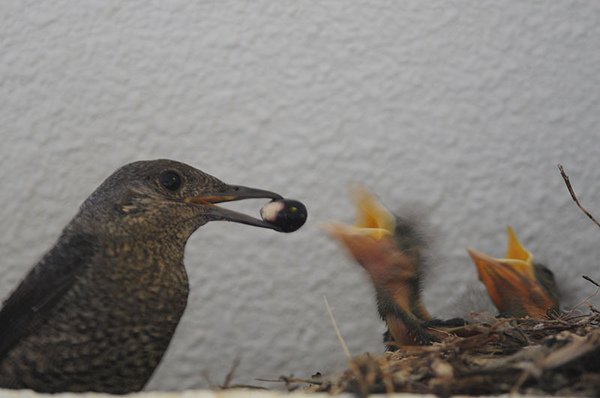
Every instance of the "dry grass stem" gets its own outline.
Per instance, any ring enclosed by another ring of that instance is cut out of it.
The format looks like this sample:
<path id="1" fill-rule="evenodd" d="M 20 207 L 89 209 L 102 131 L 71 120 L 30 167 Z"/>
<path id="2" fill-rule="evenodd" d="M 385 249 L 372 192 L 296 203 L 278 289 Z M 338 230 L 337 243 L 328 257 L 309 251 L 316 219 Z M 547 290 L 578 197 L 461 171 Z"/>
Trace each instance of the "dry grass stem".
<path id="1" fill-rule="evenodd" d="M 326 297 L 327 296 L 323 296 L 323 297 L 327 311 L 333 326 L 338 339 L 339 340 L 341 345 L 348 360 L 352 360 L 352 356 L 344 339 L 340 331 L 330 306 Z"/>
<path id="2" fill-rule="evenodd" d="M 596 220 L 590 212 L 581 205 L 574 191 L 570 182 L 569 178 L 565 172 L 563 167 L 560 163 L 558 166 L 562 177 L 572 198 L 576 204 L 585 215 L 589 218 L 600 228 L 600 223 Z"/>

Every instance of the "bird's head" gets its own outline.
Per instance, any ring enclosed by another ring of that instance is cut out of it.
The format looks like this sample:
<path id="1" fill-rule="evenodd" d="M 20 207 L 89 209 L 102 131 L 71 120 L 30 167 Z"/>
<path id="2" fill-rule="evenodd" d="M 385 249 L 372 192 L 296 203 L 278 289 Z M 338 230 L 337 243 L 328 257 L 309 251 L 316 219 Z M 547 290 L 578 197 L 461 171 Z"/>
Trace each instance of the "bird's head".
<path id="1" fill-rule="evenodd" d="M 528 316 L 540 318 L 544 318 L 557 310 L 559 306 L 557 289 L 553 273 L 547 267 L 535 263 L 532 253 L 523 246 L 512 228 L 508 226 L 508 246 L 505 258 L 495 258 L 473 249 L 469 249 L 468 251 L 476 266 L 478 271 L 479 278 L 485 286 L 492 301 L 501 314 L 516 316 Z"/>
<path id="2" fill-rule="evenodd" d="M 400 250 L 401 243 L 398 238 L 396 217 L 383 206 L 372 193 L 362 187 L 356 187 L 353 191 L 357 214 L 355 225 L 349 225 L 337 222 L 326 225 L 327 231 L 347 249 L 351 255 L 369 274 L 376 284 L 387 284 L 406 277 L 407 271 L 411 271 L 410 259 L 406 252 Z"/>
<path id="3" fill-rule="evenodd" d="M 210 175 L 183 163 L 163 159 L 148 161 L 139 161 L 125 165 L 108 177 L 82 205 L 78 219 L 85 224 L 98 228 L 108 228 L 110 233 L 156 234 L 162 232 L 182 234 L 186 238 L 199 227 L 207 222 L 217 220 L 230 221 L 279 231 L 278 227 L 259 219 L 216 205 L 219 203 L 254 198 L 282 199 L 280 195 L 264 190 L 235 185 L 229 185 Z"/>

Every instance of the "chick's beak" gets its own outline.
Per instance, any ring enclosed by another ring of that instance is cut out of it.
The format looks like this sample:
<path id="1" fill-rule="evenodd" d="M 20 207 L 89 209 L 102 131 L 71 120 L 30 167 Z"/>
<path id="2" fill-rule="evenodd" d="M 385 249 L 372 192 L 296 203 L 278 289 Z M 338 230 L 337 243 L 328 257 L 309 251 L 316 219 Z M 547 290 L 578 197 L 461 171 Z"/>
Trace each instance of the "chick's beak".
<path id="1" fill-rule="evenodd" d="M 517 289 L 524 297 L 526 294 L 525 289 L 527 289 L 529 284 L 529 278 L 526 278 L 528 265 L 523 262 L 516 262 L 505 259 L 498 259 L 473 249 L 468 249 L 469 254 L 477 267 L 479 278 L 485 286 L 492 300 L 498 309 L 502 312 L 509 312 L 509 307 L 505 295 L 508 291 Z M 521 268 L 523 272 L 519 272 L 513 265 Z"/>
<path id="2" fill-rule="evenodd" d="M 509 226 L 507 228 L 508 240 L 508 244 L 506 258 L 508 259 L 521 260 L 530 265 L 532 270 L 533 270 L 533 256 L 531 252 L 525 248 L 523 244 L 519 240 L 513 228 Z M 533 272 L 531 274 L 533 277 Z"/>
<path id="3" fill-rule="evenodd" d="M 330 235 L 337 240 L 364 266 L 369 260 L 373 260 L 382 249 L 382 246 L 391 247 L 392 243 L 390 238 L 393 236 L 395 227 L 395 217 L 378 201 L 376 197 L 363 187 L 356 187 L 352 192 L 356 206 L 357 217 L 354 225 L 350 225 L 337 222 L 333 222 L 325 225 L 325 228 Z"/>
<path id="4" fill-rule="evenodd" d="M 354 200 L 356 204 L 356 209 L 357 215 L 354 228 L 358 233 L 370 236 L 375 239 L 379 239 L 393 235 L 395 227 L 395 217 L 378 201 L 376 197 L 365 188 L 361 186 L 357 186 L 353 191 Z"/>
<path id="5" fill-rule="evenodd" d="M 535 280 L 533 257 L 532 253 L 527 250 L 518 239 L 513 229 L 509 227 L 507 228 L 508 238 L 508 244 L 506 258 L 500 259 L 492 257 L 473 249 L 468 250 L 478 270 L 480 278 L 487 287 L 495 281 L 503 279 L 514 285 L 518 284 L 521 285 L 523 280 Z"/>
<path id="6" fill-rule="evenodd" d="M 479 278 L 485 286 L 492 300 L 500 312 L 514 313 L 516 308 L 528 315 L 545 316 L 546 312 L 557 304 L 546 292 L 537 279 L 535 271 L 535 266 L 532 253 L 527 250 L 518 239 L 513 229 L 508 226 L 508 245 L 506 258 L 495 258 L 474 249 L 468 249 L 469 254 L 474 262 L 478 271 Z"/>
<path id="7" fill-rule="evenodd" d="M 239 212 L 215 205 L 218 203 L 236 201 L 247 199 L 258 199 L 263 198 L 275 200 L 284 198 L 280 195 L 270 191 L 254 188 L 236 185 L 227 185 L 225 189 L 218 192 L 212 192 L 197 196 L 185 198 L 184 201 L 188 203 L 205 206 L 205 214 L 212 216 L 216 220 L 221 220 L 235 222 L 258 227 L 272 229 L 281 232 L 281 229 L 277 226 L 264 221 Z"/>

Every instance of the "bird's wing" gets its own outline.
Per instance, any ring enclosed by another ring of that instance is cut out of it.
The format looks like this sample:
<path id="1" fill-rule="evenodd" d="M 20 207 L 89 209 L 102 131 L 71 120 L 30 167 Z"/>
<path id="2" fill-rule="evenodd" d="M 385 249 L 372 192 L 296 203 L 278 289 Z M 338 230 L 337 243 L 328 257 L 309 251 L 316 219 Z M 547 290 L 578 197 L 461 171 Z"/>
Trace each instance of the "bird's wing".
<path id="1" fill-rule="evenodd" d="M 28 274 L 15 290 L 4 303 L 0 312 L 0 359 L 22 338 L 27 335 L 43 321 L 50 310 L 72 285 L 79 273 L 95 254 L 98 246 L 95 238 L 89 235 L 77 234 L 73 235 L 63 235 L 56 244 Z"/>

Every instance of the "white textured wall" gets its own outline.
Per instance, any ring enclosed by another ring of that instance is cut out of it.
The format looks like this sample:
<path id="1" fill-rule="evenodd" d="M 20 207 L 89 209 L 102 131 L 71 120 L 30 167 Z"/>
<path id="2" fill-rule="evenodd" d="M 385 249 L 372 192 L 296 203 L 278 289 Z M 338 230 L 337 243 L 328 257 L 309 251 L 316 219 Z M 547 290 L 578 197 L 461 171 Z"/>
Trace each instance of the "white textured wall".
<path id="1" fill-rule="evenodd" d="M 336 370 L 345 362 L 321 299 L 326 293 L 352 353 L 381 349 L 381 325 L 376 316 L 371 287 L 364 275 L 319 229 L 319 223 L 333 219 L 352 220 L 354 211 L 345 191 L 350 182 L 362 182 L 373 188 L 390 208 L 417 201 L 427 210 L 438 238 L 439 271 L 425 290 L 427 303 L 436 314 L 475 281 L 475 271 L 464 249 L 469 245 L 499 256 L 505 250 L 505 225 L 512 224 L 530 249 L 556 270 L 562 284 L 576 294 L 570 303 L 594 291 L 579 275 L 585 272 L 599 280 L 600 232 L 571 203 L 555 165 L 563 162 L 584 204 L 600 218 L 599 118 L 600 114 L 600 3 L 592 1 L 531 2 L 363 1 L 54 1 L 50 2 L 7 0 L 0 2 L 0 218 L 1 296 L 6 296 L 27 270 L 52 244 L 81 201 L 113 170 L 132 160 L 165 157 L 187 162 L 229 182 L 267 188 L 306 202 L 311 222 L 296 234 L 284 235 L 234 224 L 214 223 L 202 228 L 189 242 L 186 260 L 192 286 L 188 308 L 169 351 L 148 389 L 170 389 L 207 386 L 203 373 L 220 383 L 237 355 L 242 359 L 237 382 L 253 382 L 253 378 Z M 255 211 L 262 203 L 245 204 L 246 211 Z"/>

